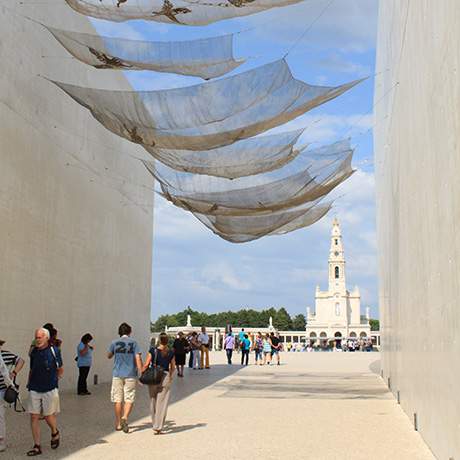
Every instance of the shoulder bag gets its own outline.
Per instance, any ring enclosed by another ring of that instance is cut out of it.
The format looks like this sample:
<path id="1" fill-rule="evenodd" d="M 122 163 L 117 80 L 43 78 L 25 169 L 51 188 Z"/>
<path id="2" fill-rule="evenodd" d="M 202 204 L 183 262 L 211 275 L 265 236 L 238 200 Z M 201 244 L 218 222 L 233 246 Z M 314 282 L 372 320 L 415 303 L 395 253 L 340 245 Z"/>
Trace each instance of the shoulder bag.
<path id="1" fill-rule="evenodd" d="M 142 384 L 149 385 L 157 385 L 162 384 L 165 377 L 165 372 L 158 364 L 158 351 L 159 350 L 155 349 L 154 363 L 147 368 L 140 376 L 139 380 Z"/>

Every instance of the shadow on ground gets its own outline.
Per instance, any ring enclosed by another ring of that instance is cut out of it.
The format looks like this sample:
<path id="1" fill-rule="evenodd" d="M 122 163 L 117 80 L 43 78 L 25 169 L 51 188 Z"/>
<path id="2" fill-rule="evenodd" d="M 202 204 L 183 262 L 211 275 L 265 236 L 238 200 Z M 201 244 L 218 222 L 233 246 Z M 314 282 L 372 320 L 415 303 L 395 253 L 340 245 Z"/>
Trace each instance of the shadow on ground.
<path id="1" fill-rule="evenodd" d="M 88 446 L 108 443 L 103 438 L 114 432 L 113 406 L 110 401 L 110 384 L 103 384 L 90 388 L 92 396 L 78 396 L 72 392 L 66 391 L 61 393 L 61 413 L 59 417 L 59 425 L 62 435 L 62 444 L 57 451 L 51 451 L 49 430 L 43 421 L 42 428 L 42 443 L 43 455 L 38 458 L 45 459 L 61 459 Z M 170 405 L 190 396 L 194 393 L 208 387 L 238 371 L 241 366 L 231 366 L 221 364 L 213 366 L 210 370 L 186 370 L 185 377 L 180 379 L 176 377 L 173 386 Z M 7 409 L 7 451 L 1 454 L 1 460 L 25 458 L 25 454 L 33 445 L 29 424 L 29 414 L 19 414 Z M 149 416 L 149 401 L 147 387 L 139 386 L 137 392 L 137 398 L 131 418 L 131 426 L 133 432 L 151 429 L 151 424 L 145 422 L 144 418 Z M 176 425 L 174 421 L 168 421 L 164 436 L 170 436 L 185 431 L 203 428 L 207 424 L 199 423 L 191 425 Z M 120 432 L 116 436 L 128 436 Z"/>

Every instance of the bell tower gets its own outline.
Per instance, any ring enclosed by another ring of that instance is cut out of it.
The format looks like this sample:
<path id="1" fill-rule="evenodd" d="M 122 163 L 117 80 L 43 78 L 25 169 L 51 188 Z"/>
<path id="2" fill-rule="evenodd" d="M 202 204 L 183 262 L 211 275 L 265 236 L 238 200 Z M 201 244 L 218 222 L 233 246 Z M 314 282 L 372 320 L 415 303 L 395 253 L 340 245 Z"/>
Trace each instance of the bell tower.
<path id="1" fill-rule="evenodd" d="M 345 269 L 345 262 L 341 232 L 340 225 L 336 217 L 332 226 L 330 251 L 328 263 L 329 263 L 329 292 L 336 293 L 345 294 L 346 290 Z"/>

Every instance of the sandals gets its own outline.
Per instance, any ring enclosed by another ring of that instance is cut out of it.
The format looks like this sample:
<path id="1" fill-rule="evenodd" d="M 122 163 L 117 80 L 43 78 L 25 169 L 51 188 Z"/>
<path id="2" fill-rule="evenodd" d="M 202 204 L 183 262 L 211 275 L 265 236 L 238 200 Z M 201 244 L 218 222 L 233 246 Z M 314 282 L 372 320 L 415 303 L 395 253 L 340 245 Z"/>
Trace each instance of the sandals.
<path id="1" fill-rule="evenodd" d="M 127 420 L 123 418 L 121 418 L 120 423 L 121 428 L 124 433 L 129 433 L 129 426 Z"/>
<path id="2" fill-rule="evenodd" d="M 27 452 L 27 454 L 26 455 L 30 457 L 40 455 L 42 454 L 41 446 L 36 444 L 35 444 L 31 450 Z"/>
<path id="3" fill-rule="evenodd" d="M 59 447 L 60 443 L 60 433 L 58 429 L 54 435 L 52 432 L 51 437 L 51 449 L 56 449 Z M 57 436 L 57 440 L 56 438 Z"/>

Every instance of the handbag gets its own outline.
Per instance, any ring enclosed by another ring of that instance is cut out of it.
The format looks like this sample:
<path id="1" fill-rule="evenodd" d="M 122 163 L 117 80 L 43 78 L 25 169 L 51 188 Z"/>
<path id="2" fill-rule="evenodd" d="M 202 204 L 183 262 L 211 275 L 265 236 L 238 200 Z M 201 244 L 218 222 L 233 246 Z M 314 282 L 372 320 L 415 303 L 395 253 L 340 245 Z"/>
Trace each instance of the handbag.
<path id="1" fill-rule="evenodd" d="M 20 400 L 19 395 L 19 386 L 16 384 L 15 379 L 11 380 L 8 369 L 5 364 L 0 352 L 0 373 L 3 377 L 5 383 L 7 387 L 4 393 L 3 400 L 4 398 L 5 403 L 14 405 L 14 410 L 17 412 L 26 412 Z M 18 402 L 22 410 L 18 410 L 17 408 Z"/>
<path id="2" fill-rule="evenodd" d="M 148 367 L 141 375 L 139 379 L 142 384 L 149 385 L 158 385 L 162 383 L 165 376 L 165 372 L 158 364 L 158 350 L 155 350 L 155 360 L 154 364 Z"/>

